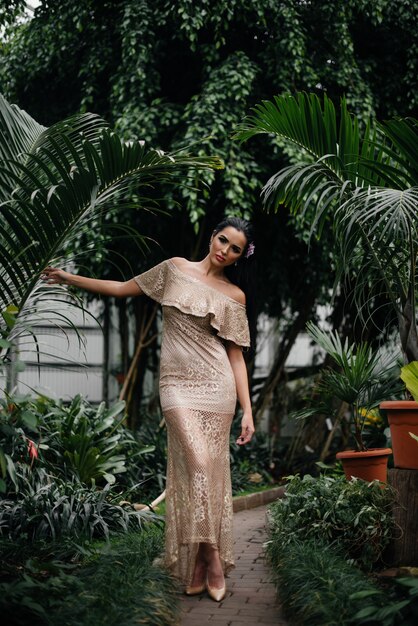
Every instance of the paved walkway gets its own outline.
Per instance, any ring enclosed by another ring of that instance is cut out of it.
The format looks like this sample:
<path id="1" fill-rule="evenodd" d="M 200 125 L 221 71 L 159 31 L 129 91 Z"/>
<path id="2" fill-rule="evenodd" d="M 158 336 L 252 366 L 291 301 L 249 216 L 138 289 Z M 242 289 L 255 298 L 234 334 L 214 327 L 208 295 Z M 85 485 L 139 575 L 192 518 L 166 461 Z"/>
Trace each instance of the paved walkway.
<path id="1" fill-rule="evenodd" d="M 216 603 L 205 594 L 197 597 L 182 597 L 182 615 L 181 626 L 197 626 L 208 623 L 218 626 L 254 626 L 258 624 L 266 626 L 286 626 L 287 622 L 284 618 L 276 598 L 275 588 L 270 578 L 270 573 L 264 559 L 262 545 L 266 539 L 265 522 L 266 506 L 261 506 L 254 509 L 240 511 L 234 515 L 235 554 L 236 566 L 227 579 L 227 595 L 222 602 Z"/>

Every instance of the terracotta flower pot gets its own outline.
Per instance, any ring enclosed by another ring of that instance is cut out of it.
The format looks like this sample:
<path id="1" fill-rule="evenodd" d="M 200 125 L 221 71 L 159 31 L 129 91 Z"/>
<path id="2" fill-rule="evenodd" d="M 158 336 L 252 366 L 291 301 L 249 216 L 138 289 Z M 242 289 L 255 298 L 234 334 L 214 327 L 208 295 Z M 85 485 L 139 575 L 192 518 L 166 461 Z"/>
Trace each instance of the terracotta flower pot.
<path id="1" fill-rule="evenodd" d="M 380 408 L 387 411 L 391 433 L 395 467 L 406 469 L 418 469 L 418 443 L 408 434 L 411 432 L 418 436 L 418 403 L 414 401 L 387 401 L 380 404 Z"/>
<path id="2" fill-rule="evenodd" d="M 377 448 L 361 452 L 353 450 L 344 451 L 337 453 L 336 458 L 342 462 L 343 468 L 348 481 L 353 477 L 359 478 L 369 482 L 376 479 L 383 483 L 387 482 L 387 468 L 388 458 L 392 451 L 390 448 Z"/>

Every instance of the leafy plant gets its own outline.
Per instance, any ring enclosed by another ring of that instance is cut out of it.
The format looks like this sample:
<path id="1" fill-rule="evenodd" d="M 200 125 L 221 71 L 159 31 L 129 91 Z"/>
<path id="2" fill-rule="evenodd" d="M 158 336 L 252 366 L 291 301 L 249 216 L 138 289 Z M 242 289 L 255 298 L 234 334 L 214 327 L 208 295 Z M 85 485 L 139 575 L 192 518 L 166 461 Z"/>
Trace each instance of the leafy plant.
<path id="1" fill-rule="evenodd" d="M 285 496 L 271 505 L 270 510 L 272 535 L 285 546 L 294 540 L 313 539 L 321 539 L 337 545 L 363 568 L 368 569 L 381 558 L 382 554 L 392 535 L 394 524 L 391 511 L 393 498 L 389 487 L 382 488 L 378 482 L 366 483 L 360 480 L 346 481 L 343 477 L 335 478 L 328 476 L 313 477 L 306 474 L 303 478 L 291 476 L 286 488 Z"/>
<path id="2" fill-rule="evenodd" d="M 320 236 L 327 225 L 332 224 L 336 251 L 335 258 L 338 280 L 354 273 L 354 296 L 361 314 L 377 295 L 385 297 L 398 321 L 401 347 L 407 361 L 418 360 L 418 339 L 416 307 L 416 289 L 418 281 L 418 222 L 417 218 L 418 196 L 418 120 L 411 118 L 391 120 L 376 124 L 371 116 L 364 127 L 360 127 L 358 119 L 347 111 L 346 100 L 342 100 L 338 113 L 325 94 L 323 104 L 316 95 L 300 93 L 296 96 L 278 96 L 253 108 L 253 115 L 245 119 L 236 136 L 243 141 L 259 133 L 273 134 L 289 144 L 297 146 L 300 156 L 298 162 L 283 168 L 269 179 L 263 190 L 265 207 L 277 210 L 283 203 L 310 226 L 310 236 Z"/>
<path id="3" fill-rule="evenodd" d="M 71 480 L 75 478 L 83 484 L 115 483 L 117 477 L 129 471 L 129 477 L 126 481 L 117 480 L 126 487 L 132 488 L 134 477 L 136 483 L 142 483 L 148 475 L 142 464 L 143 456 L 154 451 L 154 445 L 143 446 L 124 425 L 124 402 L 118 402 L 108 408 L 102 402 L 97 408 L 79 395 L 75 396 L 69 403 L 44 396 L 33 397 L 29 395 L 8 395 L 0 401 L 0 464 L 3 474 L 3 492 L 19 489 L 16 466 L 20 464 L 45 468 L 49 474 Z"/>
<path id="4" fill-rule="evenodd" d="M 350 623 L 355 624 L 378 624 L 382 626 L 396 626 L 402 624 L 402 626 L 414 626 L 418 618 L 418 579 L 410 577 L 408 578 L 394 578 L 394 584 L 387 595 L 386 589 L 386 600 L 383 606 L 381 600 L 381 592 L 378 590 L 365 590 L 355 593 L 350 596 L 350 600 L 355 602 L 361 599 L 364 606 L 351 617 Z"/>
<path id="5" fill-rule="evenodd" d="M 0 360 L 8 367 L 8 388 L 13 387 L 15 362 L 13 344 L 17 339 L 30 335 L 36 337 L 34 324 L 47 319 L 60 329 L 66 324 L 78 331 L 68 315 L 68 303 L 83 307 L 82 303 L 73 297 L 69 299 L 69 291 L 61 286 L 47 287 L 38 280 L 44 267 L 64 255 L 66 247 L 82 228 L 87 228 L 98 215 L 121 208 L 126 209 L 143 209 L 151 203 L 143 195 L 158 182 L 173 182 L 176 174 L 193 170 L 222 167 L 221 161 L 214 157 L 191 157 L 183 153 L 169 154 L 147 147 L 143 141 L 122 141 L 98 115 L 79 114 L 46 128 L 39 124 L 26 113 L 0 96 L 0 157 L 2 164 L 0 179 Z M 143 237 L 135 231 L 136 242 L 143 243 Z M 36 352 L 40 352 L 40 344 L 35 342 Z"/>
<path id="6" fill-rule="evenodd" d="M 16 471 L 16 463 L 21 462 L 31 465 L 38 456 L 38 450 L 32 439 L 38 438 L 38 416 L 33 410 L 29 396 L 17 396 L 12 397 L 6 396 L 0 399 L 0 492 L 5 493 L 8 488 L 8 484 L 12 484 L 14 488 L 18 490 L 18 483 Z"/>
<path id="7" fill-rule="evenodd" d="M 162 552 L 164 540 L 164 529 L 161 524 L 146 523 L 141 527 L 141 531 L 111 538 L 109 542 L 98 541 L 91 543 L 81 559 L 72 559 L 70 563 L 47 560 L 47 555 L 38 553 L 39 544 L 31 544 L 32 557 L 9 571 L 7 580 L 0 581 L 0 610 L 5 622 L 23 626 L 28 624 L 53 626 L 64 623 L 69 626 L 105 624 L 120 624 L 126 626 L 137 623 L 153 626 L 165 626 L 176 623 L 178 612 L 177 587 L 175 582 L 166 571 L 153 562 Z M 13 553 L 7 548 L 1 551 L 3 563 L 13 557 Z M 49 551 L 58 552 L 62 550 L 61 543 L 49 543 Z"/>
<path id="8" fill-rule="evenodd" d="M 385 358 L 380 351 L 374 350 L 365 342 L 357 345 L 353 344 L 349 345 L 348 340 L 342 342 L 337 332 L 325 332 L 312 323 L 307 323 L 307 333 L 332 359 L 337 369 L 333 368 L 325 368 L 321 373 L 313 395 L 319 397 L 320 403 L 311 407 L 300 413 L 300 417 L 307 417 L 323 412 L 338 419 L 338 411 L 335 410 L 333 401 L 338 400 L 347 403 L 350 413 L 350 420 L 353 427 L 353 434 L 357 450 L 362 451 L 367 449 L 363 437 L 363 431 L 369 411 L 378 406 L 388 395 L 397 391 L 399 387 L 397 377 L 393 375 L 397 367 L 393 363 L 385 364 Z"/>
<path id="9" fill-rule="evenodd" d="M 143 521 L 156 518 L 153 514 L 145 511 L 133 511 L 118 504 L 120 497 L 113 493 L 109 484 L 102 490 L 84 487 L 75 481 L 61 480 L 54 476 L 49 476 L 43 469 L 35 469 L 32 473 L 26 469 L 19 478 L 20 490 L 18 499 L 3 499 L 0 511 L 0 535 L 14 539 L 25 535 L 29 541 L 50 540 L 56 541 L 67 536 L 75 540 L 90 540 L 94 537 L 108 537 L 113 533 L 126 532 L 133 527 L 140 528 Z"/>
<path id="10" fill-rule="evenodd" d="M 401 368 L 401 378 L 405 384 L 406 388 L 413 397 L 416 402 L 418 402 L 418 361 L 413 361 L 407 365 L 406 365 Z"/>
<path id="11" fill-rule="evenodd" d="M 130 482 L 136 484 L 141 481 L 140 490 L 141 496 L 151 501 L 157 497 L 165 489 L 166 473 L 167 447 L 167 432 L 161 415 L 158 414 L 154 415 L 145 414 L 141 416 L 141 427 L 134 435 L 139 446 L 146 451 L 141 458 L 141 463 L 129 463 L 128 477 Z"/>
<path id="12" fill-rule="evenodd" d="M 69 626 L 95 626 L 99 624 L 120 624 L 120 626 L 130 626 L 134 624 L 143 624 L 149 626 L 173 626 L 178 623 L 179 604 L 177 584 L 166 570 L 153 563 L 160 556 L 163 548 L 164 530 L 153 525 L 147 525 L 141 533 L 131 533 L 114 540 L 97 555 L 89 559 L 77 573 L 84 592 L 80 595 L 68 594 L 49 618 L 49 625 L 56 626 L 64 623 Z"/>
<path id="13" fill-rule="evenodd" d="M 230 445 L 230 459 L 232 490 L 234 495 L 249 488 L 254 488 L 256 485 L 261 486 L 272 484 L 273 480 L 270 469 L 271 457 L 272 453 L 268 436 L 262 433 L 258 433 L 253 438 L 250 445 L 245 447 L 238 446 L 235 442 L 239 432 L 239 424 L 237 423 L 232 429 Z"/>
<path id="14" fill-rule="evenodd" d="M 117 402 L 108 409 L 102 401 L 98 407 L 94 407 L 81 396 L 77 394 L 67 406 L 62 400 L 55 401 L 49 400 L 38 404 L 43 413 L 40 427 L 41 447 L 43 462 L 48 471 L 65 478 L 75 475 L 81 483 L 88 484 L 105 479 L 108 483 L 115 484 L 116 475 L 126 471 L 126 458 L 130 452 L 138 462 L 139 447 L 131 433 L 123 426 L 125 402 Z"/>
<path id="15" fill-rule="evenodd" d="M 374 594 L 376 607 L 383 608 L 386 603 L 386 594 L 377 588 L 368 577 L 353 565 L 347 562 L 347 558 L 341 546 L 331 545 L 325 540 L 319 537 L 304 540 L 293 538 L 284 544 L 273 528 L 266 549 L 272 568 L 280 600 L 286 613 L 295 623 L 322 626 L 347 626 L 351 621 L 352 615 L 361 611 L 368 600 L 363 599 L 362 594 Z"/>

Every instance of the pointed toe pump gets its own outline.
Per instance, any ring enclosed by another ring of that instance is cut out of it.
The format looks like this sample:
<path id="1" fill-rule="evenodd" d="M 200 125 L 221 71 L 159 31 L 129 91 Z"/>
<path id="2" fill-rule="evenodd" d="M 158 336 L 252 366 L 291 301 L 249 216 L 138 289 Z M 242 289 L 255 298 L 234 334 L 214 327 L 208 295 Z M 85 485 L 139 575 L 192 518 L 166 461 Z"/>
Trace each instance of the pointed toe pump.
<path id="1" fill-rule="evenodd" d="M 202 593 L 206 590 L 206 585 L 203 583 L 202 585 L 194 586 L 187 586 L 184 591 L 185 595 L 191 596 L 198 595 Z"/>
<path id="2" fill-rule="evenodd" d="M 225 585 L 221 588 L 214 588 L 209 585 L 208 581 L 206 581 L 206 587 L 208 594 L 214 601 L 218 602 L 222 601 L 225 597 L 226 593 L 226 585 Z"/>

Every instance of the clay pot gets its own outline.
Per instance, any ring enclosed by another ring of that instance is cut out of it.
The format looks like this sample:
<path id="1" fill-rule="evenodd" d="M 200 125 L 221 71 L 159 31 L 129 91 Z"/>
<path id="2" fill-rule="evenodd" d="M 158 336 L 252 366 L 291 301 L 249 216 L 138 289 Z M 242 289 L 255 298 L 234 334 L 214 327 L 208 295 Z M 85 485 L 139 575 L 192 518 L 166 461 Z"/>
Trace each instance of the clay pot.
<path id="1" fill-rule="evenodd" d="M 348 481 L 353 477 L 359 478 L 369 482 L 376 479 L 383 483 L 387 483 L 387 468 L 388 458 L 392 451 L 390 448 L 377 448 L 360 452 L 353 450 L 344 451 L 337 453 L 336 458 L 342 462 L 343 468 Z"/>
<path id="2" fill-rule="evenodd" d="M 390 426 L 395 467 L 406 469 L 418 469 L 418 442 L 409 435 L 410 432 L 418 436 L 418 403 L 414 401 L 387 401 L 380 404 L 380 408 L 387 411 L 388 419 Z"/>

